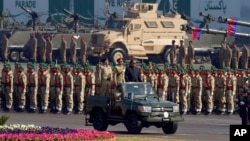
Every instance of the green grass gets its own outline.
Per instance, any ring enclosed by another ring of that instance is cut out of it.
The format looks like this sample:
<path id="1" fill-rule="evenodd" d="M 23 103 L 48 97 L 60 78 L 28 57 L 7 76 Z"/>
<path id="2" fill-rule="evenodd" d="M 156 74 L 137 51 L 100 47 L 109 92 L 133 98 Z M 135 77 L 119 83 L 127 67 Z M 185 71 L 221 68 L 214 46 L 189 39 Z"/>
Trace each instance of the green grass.
<path id="1" fill-rule="evenodd" d="M 148 137 L 138 136 L 121 136 L 119 135 L 117 136 L 115 141 L 183 141 L 185 140 L 176 139 L 168 138 L 154 137 L 150 137 L 146 136 Z"/>

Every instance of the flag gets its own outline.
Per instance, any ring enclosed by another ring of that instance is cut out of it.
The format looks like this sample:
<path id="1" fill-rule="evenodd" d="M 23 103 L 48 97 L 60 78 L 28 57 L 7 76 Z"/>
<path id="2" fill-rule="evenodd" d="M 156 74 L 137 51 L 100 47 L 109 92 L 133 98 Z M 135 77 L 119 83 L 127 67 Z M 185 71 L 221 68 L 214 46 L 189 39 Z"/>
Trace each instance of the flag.
<path id="1" fill-rule="evenodd" d="M 195 27 L 193 31 L 193 40 L 197 39 L 200 40 L 201 32 L 200 28 L 199 27 Z"/>
<path id="2" fill-rule="evenodd" d="M 232 18 L 229 23 L 227 33 L 229 36 L 234 36 L 236 31 L 237 20 L 233 18 Z"/>

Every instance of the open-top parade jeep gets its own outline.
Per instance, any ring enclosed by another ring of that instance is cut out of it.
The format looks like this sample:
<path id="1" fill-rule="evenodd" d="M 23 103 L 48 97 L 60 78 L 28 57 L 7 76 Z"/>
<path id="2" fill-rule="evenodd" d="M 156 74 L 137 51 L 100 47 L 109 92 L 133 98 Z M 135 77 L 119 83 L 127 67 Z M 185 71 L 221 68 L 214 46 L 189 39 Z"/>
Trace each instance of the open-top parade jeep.
<path id="1" fill-rule="evenodd" d="M 94 129 L 101 131 L 105 131 L 108 127 L 108 125 L 115 125 L 119 123 L 124 123 L 129 133 L 140 133 L 143 127 L 148 127 L 153 125 L 157 127 L 162 129 L 165 134 L 174 134 L 177 130 L 178 122 L 185 120 L 180 116 L 179 109 L 179 105 L 175 103 L 168 101 L 160 100 L 155 91 L 152 87 L 150 83 L 138 82 L 126 82 L 118 85 L 115 90 L 112 90 L 111 94 L 106 96 L 89 96 L 86 101 L 86 117 L 86 125 L 93 125 Z"/>

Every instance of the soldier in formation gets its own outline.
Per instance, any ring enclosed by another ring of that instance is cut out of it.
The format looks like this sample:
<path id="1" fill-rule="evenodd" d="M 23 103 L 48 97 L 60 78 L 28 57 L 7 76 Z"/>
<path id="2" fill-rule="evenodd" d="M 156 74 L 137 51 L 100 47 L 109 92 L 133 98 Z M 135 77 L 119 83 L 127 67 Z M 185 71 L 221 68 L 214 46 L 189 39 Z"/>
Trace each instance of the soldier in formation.
<path id="1" fill-rule="evenodd" d="M 52 62 L 52 55 L 53 45 L 50 34 L 47 38 L 47 39 L 46 43 L 47 41 L 46 48 L 46 63 L 51 64 Z"/>
<path id="2" fill-rule="evenodd" d="M 70 55 L 71 59 L 70 57 L 71 60 L 70 60 L 72 64 L 75 64 L 76 62 L 76 52 L 77 44 L 76 40 L 74 36 L 71 37 L 70 50 Z"/>
<path id="3" fill-rule="evenodd" d="M 8 48 L 9 42 L 6 34 L 4 34 L 3 37 L 1 45 L 1 52 L 2 50 L 1 54 L 2 56 L 1 55 L 3 62 L 6 62 L 8 59 Z"/>
<path id="4" fill-rule="evenodd" d="M 189 41 L 189 44 L 187 54 L 187 64 L 192 65 L 193 65 L 194 61 L 195 57 L 194 59 L 195 53 L 194 48 L 192 44 L 192 41 Z"/>
<path id="5" fill-rule="evenodd" d="M 38 51 L 39 62 L 45 63 L 46 61 L 46 49 L 47 43 L 45 38 L 43 34 L 40 34 L 40 42 L 39 46 Z"/>

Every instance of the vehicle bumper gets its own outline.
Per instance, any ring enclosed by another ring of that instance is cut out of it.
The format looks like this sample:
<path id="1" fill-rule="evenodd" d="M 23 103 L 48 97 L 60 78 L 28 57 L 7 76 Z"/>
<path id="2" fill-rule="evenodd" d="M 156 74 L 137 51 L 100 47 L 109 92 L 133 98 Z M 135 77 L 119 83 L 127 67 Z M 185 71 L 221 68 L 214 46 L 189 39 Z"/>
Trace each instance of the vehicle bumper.
<path id="1" fill-rule="evenodd" d="M 161 123 L 168 122 L 176 122 L 185 121 L 183 120 L 185 119 L 180 116 L 176 117 L 171 117 L 167 118 L 161 117 L 143 117 L 142 120 L 146 122 L 154 123 L 158 123 L 163 122 Z"/>

